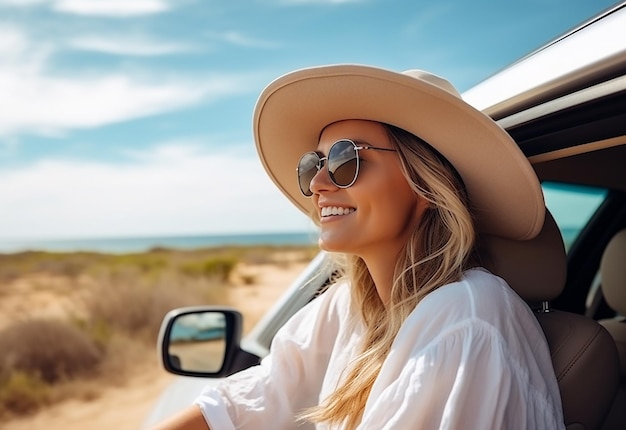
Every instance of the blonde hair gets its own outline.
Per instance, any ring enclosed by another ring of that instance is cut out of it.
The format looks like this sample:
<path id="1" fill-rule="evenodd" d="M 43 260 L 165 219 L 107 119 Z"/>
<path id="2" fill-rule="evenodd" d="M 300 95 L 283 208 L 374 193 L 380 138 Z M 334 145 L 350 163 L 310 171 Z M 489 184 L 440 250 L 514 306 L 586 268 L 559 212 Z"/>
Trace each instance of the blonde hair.
<path id="1" fill-rule="evenodd" d="M 460 279 L 462 272 L 474 264 L 476 252 L 475 248 L 476 234 L 467 194 L 460 176 L 447 160 L 420 138 L 394 126 L 383 124 L 394 148 L 398 151 L 404 176 L 414 191 L 430 204 L 419 223 L 415 228 L 397 260 L 389 303 L 384 304 L 380 298 L 364 261 L 357 256 L 346 256 L 344 273 L 351 285 L 352 302 L 366 329 L 360 353 L 353 361 L 341 385 L 320 405 L 305 411 L 301 418 L 314 422 L 325 422 L 329 424 L 345 423 L 347 430 L 353 429 L 359 424 L 372 386 L 400 328 L 410 313 L 425 296 L 443 285 Z"/>

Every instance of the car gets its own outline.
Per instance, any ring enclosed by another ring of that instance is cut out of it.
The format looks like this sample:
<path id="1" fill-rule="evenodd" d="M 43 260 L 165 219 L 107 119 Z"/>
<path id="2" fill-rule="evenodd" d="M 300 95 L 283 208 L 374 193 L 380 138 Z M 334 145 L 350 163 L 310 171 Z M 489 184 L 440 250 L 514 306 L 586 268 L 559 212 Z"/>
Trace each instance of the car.
<path id="1" fill-rule="evenodd" d="M 509 132 L 531 163 L 542 184 L 547 207 L 557 226 L 566 252 L 566 273 L 562 290 L 549 304 L 543 303 L 543 311 L 561 312 L 581 319 L 591 327 L 605 327 L 593 335 L 609 337 L 611 344 L 584 363 L 587 372 L 600 372 L 615 368 L 618 358 L 614 340 L 620 338 L 619 291 L 626 297 L 626 270 L 611 277 L 619 293 L 608 293 L 608 281 L 604 268 L 608 251 L 622 253 L 612 257 L 626 267 L 626 245 L 615 245 L 616 238 L 626 227 L 626 2 L 622 2 L 596 16 L 480 83 L 463 94 L 464 99 L 490 116 Z M 214 383 L 224 376 L 257 363 L 268 354 L 273 336 L 291 316 L 323 291 L 333 273 L 327 254 L 321 252 L 286 291 L 283 296 L 247 336 L 240 340 L 241 316 L 235 309 L 204 307 L 176 309 L 165 317 L 159 338 L 162 361 L 165 369 L 180 376 L 159 399 L 144 424 L 150 426 L 190 404 L 204 385 Z M 583 379 L 571 381 L 579 392 L 580 409 L 585 409 L 585 397 L 601 397 L 607 405 L 592 425 L 583 425 L 579 428 L 626 429 L 626 387 L 618 386 L 620 376 L 612 370 L 605 379 L 593 377 L 599 393 L 594 395 Z M 213 356 L 211 365 L 171 353 L 172 333 L 177 332 L 181 319 L 190 315 L 220 316 L 222 334 L 208 339 L 199 339 L 196 346 L 205 348 L 204 357 Z M 564 405 L 572 402 L 561 389 Z M 543 325 L 550 344 L 552 330 Z M 552 344 L 553 361 L 558 352 Z M 518 259 L 506 262 L 514 266 Z M 520 263 L 527 256 L 519 254 Z"/>

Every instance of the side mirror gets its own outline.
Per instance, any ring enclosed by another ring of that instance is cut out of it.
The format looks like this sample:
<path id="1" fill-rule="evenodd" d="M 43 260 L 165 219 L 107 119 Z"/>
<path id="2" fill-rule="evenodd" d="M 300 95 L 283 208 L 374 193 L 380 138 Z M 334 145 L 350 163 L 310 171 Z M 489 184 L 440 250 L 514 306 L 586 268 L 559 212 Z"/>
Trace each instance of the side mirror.
<path id="1" fill-rule="evenodd" d="M 188 376 L 213 377 L 223 377 L 259 362 L 260 358 L 240 349 L 240 342 L 242 326 L 242 316 L 237 310 L 205 306 L 199 307 L 180 308 L 169 312 L 164 318 L 159 335 L 160 354 L 164 368 L 171 373 Z"/>

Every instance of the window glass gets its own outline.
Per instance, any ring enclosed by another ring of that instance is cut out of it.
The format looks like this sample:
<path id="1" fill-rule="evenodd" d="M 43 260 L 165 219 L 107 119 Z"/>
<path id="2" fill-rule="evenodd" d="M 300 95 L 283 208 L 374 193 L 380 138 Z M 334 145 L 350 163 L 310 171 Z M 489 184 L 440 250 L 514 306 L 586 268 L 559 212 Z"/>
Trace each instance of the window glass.
<path id="1" fill-rule="evenodd" d="M 552 182 L 545 182 L 542 184 L 547 208 L 549 209 L 556 221 L 560 229 L 567 251 L 578 236 L 581 231 L 604 200 L 607 194 L 607 190 L 599 188 Z"/>

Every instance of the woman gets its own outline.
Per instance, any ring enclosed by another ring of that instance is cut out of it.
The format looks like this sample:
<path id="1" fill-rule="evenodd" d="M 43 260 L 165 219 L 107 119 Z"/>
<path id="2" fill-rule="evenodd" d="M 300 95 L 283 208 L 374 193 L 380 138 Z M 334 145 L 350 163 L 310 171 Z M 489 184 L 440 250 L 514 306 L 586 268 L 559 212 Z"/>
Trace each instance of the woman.
<path id="1" fill-rule="evenodd" d="M 263 166 L 282 192 L 320 226 L 319 244 L 322 249 L 345 256 L 345 276 L 298 313 L 276 335 L 269 355 L 261 364 L 234 375 L 214 387 L 207 387 L 193 406 L 159 429 L 333 428 L 352 429 L 428 429 L 563 428 L 560 396 L 548 349 L 540 327 L 526 304 L 500 279 L 479 266 L 476 249 L 477 235 L 486 234 L 517 240 L 531 239 L 542 228 L 545 211 L 541 190 L 534 172 L 509 135 L 488 117 L 465 103 L 447 81 L 421 71 L 399 73 L 363 66 L 339 65 L 300 70 L 279 78 L 267 87 L 258 101 L 254 119 L 255 139 Z"/>

